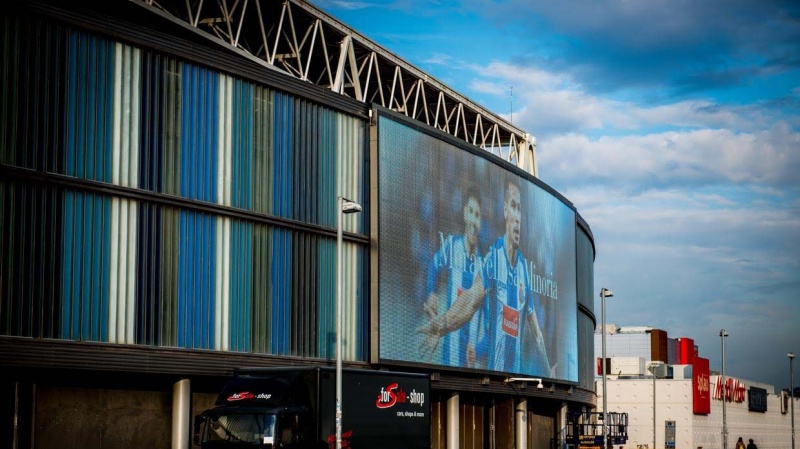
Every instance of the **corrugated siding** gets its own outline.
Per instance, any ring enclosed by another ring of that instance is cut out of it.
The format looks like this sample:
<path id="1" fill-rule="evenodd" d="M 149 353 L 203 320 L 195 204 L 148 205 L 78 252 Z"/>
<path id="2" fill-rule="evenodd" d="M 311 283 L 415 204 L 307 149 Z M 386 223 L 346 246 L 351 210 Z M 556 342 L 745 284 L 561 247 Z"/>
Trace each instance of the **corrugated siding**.
<path id="1" fill-rule="evenodd" d="M 368 328 L 363 324 L 368 322 L 368 305 L 365 300 L 366 290 L 363 280 L 368 278 L 365 265 L 366 255 L 360 251 L 358 245 L 347 243 L 343 246 L 342 276 L 343 328 L 343 359 L 356 360 L 367 350 Z M 364 190 L 363 180 L 352 178 L 365 176 L 364 153 L 364 124 L 359 120 L 340 115 L 336 121 L 337 132 L 336 139 L 340 165 L 337 169 L 339 188 L 342 196 L 362 204 L 364 211 L 359 214 L 348 214 L 343 216 L 343 229 L 348 232 L 358 233 L 363 232 L 365 220 L 369 213 L 369 208 L 362 194 Z M 334 207 L 334 218 L 337 213 Z"/>
<path id="2" fill-rule="evenodd" d="M 109 342 L 135 343 L 136 279 L 137 272 L 136 265 L 138 230 L 138 201 L 121 198 L 111 198 L 111 236 L 109 244 L 110 271 L 108 320 L 109 324 Z M 139 186 L 139 159 L 140 71 L 140 51 L 117 43 L 115 50 L 112 111 L 113 117 L 111 163 L 111 184 L 135 188 Z"/>
<path id="3" fill-rule="evenodd" d="M 181 68 L 181 88 L 180 179 L 180 195 L 185 198 L 208 202 L 216 202 L 217 196 L 218 174 L 217 170 L 218 162 L 218 121 L 218 75 L 205 69 L 189 65 L 184 63 Z"/>
<path id="4" fill-rule="evenodd" d="M 294 101 L 290 96 L 276 92 L 273 98 L 273 130 L 274 134 L 273 141 L 273 152 L 274 156 L 272 176 L 273 182 L 273 203 L 272 214 L 284 218 L 292 218 L 293 195 L 292 188 L 294 175 L 292 161 L 293 124 L 294 118 L 293 109 Z"/>
<path id="5" fill-rule="evenodd" d="M 177 314 L 176 318 L 177 346 L 189 348 L 214 349 L 214 337 L 218 331 L 219 322 L 215 319 L 216 267 L 217 261 L 215 257 L 216 237 L 216 218 L 203 213 L 180 211 L 178 231 L 177 290 Z"/>
<path id="6" fill-rule="evenodd" d="M 63 207 L 62 263 L 63 271 L 61 280 L 62 286 L 61 315 L 62 330 L 60 338 L 83 341 L 108 341 L 109 281 L 109 259 L 108 246 L 110 230 L 110 199 L 96 194 L 69 191 L 64 194 Z"/>
<path id="7" fill-rule="evenodd" d="M 336 243 L 330 232 L 320 234 L 316 225 L 335 231 L 337 191 L 366 207 L 365 124 L 326 107 L 169 57 L 34 20 L 4 16 L 0 97 L 9 111 L 0 120 L 0 169 L 30 168 L 43 177 L 52 173 L 74 177 L 73 183 L 55 177 L 51 186 L 19 171 L 0 182 L 0 287 L 0 333 L 7 335 L 209 349 L 333 359 Z M 345 359 L 365 360 L 367 339 L 367 246 L 346 242 L 343 263 Z M 345 216 L 345 231 L 365 234 L 368 213 Z M 80 180 L 89 180 L 146 192 L 149 196 L 114 192 Z"/>
<path id="8" fill-rule="evenodd" d="M 5 16 L 3 20 L 2 38 L 0 42 L 0 50 L 3 62 L 0 66 L 0 82 L 4 87 L 0 92 L 0 102 L 3 106 L 3 113 L 0 119 L 0 163 L 32 169 L 63 172 L 63 163 L 65 91 L 61 81 L 66 79 L 67 51 L 68 35 L 62 28 L 28 19 Z"/>
<path id="9" fill-rule="evenodd" d="M 273 144 L 275 136 L 273 115 L 274 93 L 265 87 L 253 86 L 253 159 L 252 172 L 253 180 L 252 199 L 254 212 L 265 214 L 273 214 L 273 195 L 274 185 L 272 181 L 274 177 L 274 157 Z"/>
<path id="10" fill-rule="evenodd" d="M 252 351 L 258 353 L 274 353 L 272 335 L 273 323 L 272 319 L 273 311 L 274 286 L 270 270 L 274 266 L 273 259 L 273 232 L 269 227 L 261 225 L 255 225 L 253 231 L 252 259 L 253 263 L 251 276 L 253 288 L 253 306 L 251 319 L 252 331 Z"/>
<path id="11" fill-rule="evenodd" d="M 0 298 L 0 334 L 41 338 L 61 337 L 61 323 L 60 318 L 62 285 L 58 280 L 62 272 L 62 246 L 56 246 L 56 235 L 62 235 L 62 195 L 58 189 L 45 186 L 33 186 L 27 183 L 11 182 L 0 179 Z"/>
<path id="12" fill-rule="evenodd" d="M 112 161 L 111 157 L 113 133 L 113 112 L 115 71 L 115 43 L 81 33 L 70 33 L 68 40 L 67 57 L 67 70 L 65 83 L 66 99 L 66 110 L 63 117 L 66 122 L 64 174 L 83 179 L 110 182 Z"/>

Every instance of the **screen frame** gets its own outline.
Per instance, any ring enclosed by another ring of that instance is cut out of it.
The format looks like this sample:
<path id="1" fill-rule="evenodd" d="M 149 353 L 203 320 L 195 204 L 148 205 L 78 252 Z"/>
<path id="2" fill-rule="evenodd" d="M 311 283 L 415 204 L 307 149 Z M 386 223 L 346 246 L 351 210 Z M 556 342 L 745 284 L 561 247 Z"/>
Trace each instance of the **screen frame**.
<path id="1" fill-rule="evenodd" d="M 518 178 L 529 182 L 554 198 L 572 211 L 575 218 L 572 230 L 575 235 L 573 242 L 577 242 L 579 228 L 583 229 L 582 218 L 571 201 L 543 181 L 510 162 L 488 151 L 457 138 L 450 134 L 376 104 L 372 104 L 370 112 L 369 141 L 369 163 L 370 185 L 369 195 L 370 207 L 370 316 L 370 349 L 369 354 L 371 363 L 390 366 L 432 369 L 445 372 L 450 371 L 467 372 L 486 375 L 500 375 L 504 373 L 493 370 L 479 369 L 382 358 L 380 347 L 380 182 L 379 176 L 380 146 L 380 128 L 381 118 L 388 119 L 438 140 L 483 159 Z M 580 372 L 576 381 L 566 379 L 540 376 L 543 380 L 551 381 L 566 385 L 580 386 Z M 577 322 L 581 307 L 576 293 L 574 300 L 576 304 L 576 319 L 575 333 L 579 332 Z M 577 253 L 572 256 L 575 264 L 575 278 L 571 280 L 577 287 Z M 580 349 L 576 347 L 576 357 L 580 358 Z M 577 243 L 573 251 L 577 252 Z"/>

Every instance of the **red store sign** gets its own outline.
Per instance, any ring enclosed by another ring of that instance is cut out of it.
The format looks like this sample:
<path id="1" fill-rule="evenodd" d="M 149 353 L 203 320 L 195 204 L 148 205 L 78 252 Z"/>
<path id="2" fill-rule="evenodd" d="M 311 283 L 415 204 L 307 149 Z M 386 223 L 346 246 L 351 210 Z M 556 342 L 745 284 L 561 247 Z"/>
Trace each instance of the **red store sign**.
<path id="1" fill-rule="evenodd" d="M 721 376 L 716 376 L 716 380 L 713 395 L 713 399 L 718 400 L 722 400 L 724 395 L 725 400 L 729 402 L 734 402 L 741 403 L 745 401 L 746 385 L 737 379 L 727 378 L 723 386 Z"/>

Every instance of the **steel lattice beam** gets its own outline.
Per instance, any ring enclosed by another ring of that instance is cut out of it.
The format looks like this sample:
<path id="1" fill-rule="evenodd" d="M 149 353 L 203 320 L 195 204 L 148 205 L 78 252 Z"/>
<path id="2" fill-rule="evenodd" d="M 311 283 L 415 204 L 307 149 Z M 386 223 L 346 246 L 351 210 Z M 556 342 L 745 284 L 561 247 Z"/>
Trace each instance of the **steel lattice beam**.
<path id="1" fill-rule="evenodd" d="M 215 36 L 221 45 L 233 46 L 252 55 L 265 64 L 292 76 L 368 104 L 375 103 L 413 118 L 493 153 L 538 176 L 534 138 L 497 115 L 481 107 L 312 5 L 300 0 L 128 0 L 141 4 L 155 13 L 169 15 L 188 24 L 198 30 Z"/>

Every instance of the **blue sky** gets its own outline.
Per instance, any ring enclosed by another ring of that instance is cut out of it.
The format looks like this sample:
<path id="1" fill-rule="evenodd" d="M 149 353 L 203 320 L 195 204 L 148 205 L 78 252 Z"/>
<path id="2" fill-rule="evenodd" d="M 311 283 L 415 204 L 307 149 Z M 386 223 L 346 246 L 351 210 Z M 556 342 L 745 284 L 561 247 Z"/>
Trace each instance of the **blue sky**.
<path id="1" fill-rule="evenodd" d="M 647 325 L 667 331 L 670 337 L 692 337 L 715 371 L 721 368 L 720 328 L 726 328 L 726 371 L 728 375 L 789 387 L 788 351 L 800 354 L 800 3 L 795 1 L 709 0 L 603 0 L 558 2 L 522 0 L 356 1 L 316 0 L 317 6 L 467 97 L 501 115 L 537 138 L 540 178 L 570 199 L 592 228 L 596 241 L 595 291 L 607 286 L 616 295 L 606 301 L 606 322 L 622 325 Z M 595 311 L 600 320 L 599 297 Z"/>

